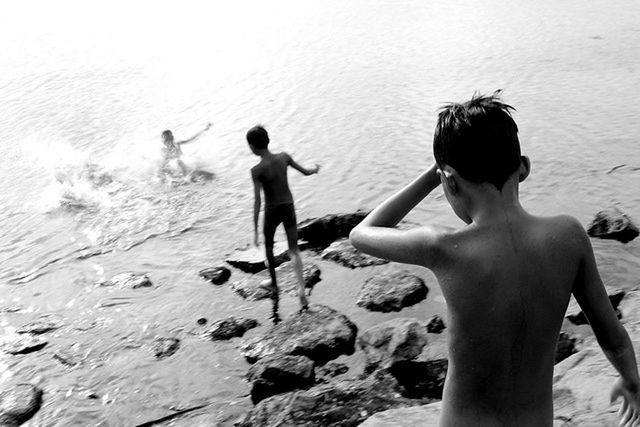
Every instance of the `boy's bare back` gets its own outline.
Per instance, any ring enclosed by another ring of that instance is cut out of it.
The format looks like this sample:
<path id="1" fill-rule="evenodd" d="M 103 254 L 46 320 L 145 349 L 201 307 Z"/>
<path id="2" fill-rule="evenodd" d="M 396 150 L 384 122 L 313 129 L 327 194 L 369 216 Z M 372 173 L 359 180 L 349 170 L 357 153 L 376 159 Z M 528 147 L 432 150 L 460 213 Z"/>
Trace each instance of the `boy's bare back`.
<path id="1" fill-rule="evenodd" d="M 288 184 L 287 169 L 290 163 L 290 156 L 286 153 L 275 153 L 262 157 L 261 161 L 255 166 L 251 170 L 253 178 L 260 182 L 264 192 L 266 205 L 276 205 L 280 204 L 293 203 L 293 198 Z"/>

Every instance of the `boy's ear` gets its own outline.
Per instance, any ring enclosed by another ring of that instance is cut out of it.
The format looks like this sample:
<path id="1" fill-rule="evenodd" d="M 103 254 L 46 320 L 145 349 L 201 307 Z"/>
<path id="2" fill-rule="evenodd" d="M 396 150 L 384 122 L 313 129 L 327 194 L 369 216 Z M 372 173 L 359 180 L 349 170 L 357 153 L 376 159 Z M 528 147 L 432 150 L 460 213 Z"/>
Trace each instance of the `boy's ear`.
<path id="1" fill-rule="evenodd" d="M 521 156 L 521 163 L 519 173 L 519 182 L 522 182 L 529 176 L 531 168 L 530 159 L 526 156 Z"/>
<path id="2" fill-rule="evenodd" d="M 445 165 L 444 168 L 438 169 L 437 172 L 441 179 L 443 186 L 446 186 L 449 191 L 452 195 L 456 194 L 458 190 L 457 183 L 455 177 L 457 173 L 451 166 Z"/>

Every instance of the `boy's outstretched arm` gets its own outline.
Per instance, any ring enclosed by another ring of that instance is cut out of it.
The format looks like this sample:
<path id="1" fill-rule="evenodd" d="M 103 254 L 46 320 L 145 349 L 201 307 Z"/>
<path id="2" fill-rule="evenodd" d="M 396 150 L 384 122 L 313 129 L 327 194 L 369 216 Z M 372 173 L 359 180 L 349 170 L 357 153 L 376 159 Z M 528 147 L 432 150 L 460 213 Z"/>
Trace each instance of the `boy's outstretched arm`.
<path id="1" fill-rule="evenodd" d="M 212 123 L 208 123 L 204 129 L 197 133 L 189 139 L 177 142 L 177 144 L 181 145 L 184 144 L 192 142 L 201 136 L 202 134 L 210 129 L 212 125 Z"/>
<path id="2" fill-rule="evenodd" d="M 256 174 L 252 169 L 252 178 L 254 186 L 254 210 L 253 214 L 254 234 L 254 245 L 257 246 L 259 245 L 259 239 L 258 228 L 259 216 L 261 205 L 261 190 L 262 186 L 260 182 L 257 178 Z"/>
<path id="3" fill-rule="evenodd" d="M 308 169 L 307 169 L 300 165 L 296 162 L 293 159 L 289 154 L 287 154 L 288 164 L 306 176 L 308 176 L 319 172 L 320 167 L 317 163 L 314 168 Z"/>
<path id="4" fill-rule="evenodd" d="M 437 173 L 437 166 L 435 165 L 423 173 L 411 183 L 377 207 L 357 226 L 350 232 L 350 240 L 353 246 L 366 253 L 382 258 L 404 263 L 422 265 L 429 268 L 434 266 L 439 255 L 439 240 L 442 233 L 432 227 L 423 227 L 405 231 L 393 229 L 414 207 L 436 188 L 440 185 L 440 179 Z"/>
<path id="5" fill-rule="evenodd" d="M 577 222 L 576 227 L 582 256 L 573 290 L 573 294 L 589 321 L 598 342 L 607 358 L 622 377 L 614 385 L 611 394 L 612 402 L 623 396 L 621 411 L 621 425 L 631 420 L 639 421 L 640 415 L 640 381 L 634 349 L 628 334 L 618 319 L 607 295 L 605 288 L 599 275 L 590 241 L 581 225 Z"/>

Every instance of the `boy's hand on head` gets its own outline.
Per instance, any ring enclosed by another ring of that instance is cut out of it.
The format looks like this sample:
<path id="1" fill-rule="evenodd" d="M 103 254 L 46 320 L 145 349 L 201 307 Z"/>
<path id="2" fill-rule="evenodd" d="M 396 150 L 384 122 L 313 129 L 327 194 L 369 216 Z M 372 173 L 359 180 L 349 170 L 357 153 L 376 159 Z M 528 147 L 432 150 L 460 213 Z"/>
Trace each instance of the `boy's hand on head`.
<path id="1" fill-rule="evenodd" d="M 640 426 L 640 385 L 636 384 L 634 385 L 628 383 L 621 378 L 617 380 L 612 389 L 611 396 L 611 403 L 615 402 L 620 396 L 623 399 L 618 413 L 620 420 L 620 426 Z"/>

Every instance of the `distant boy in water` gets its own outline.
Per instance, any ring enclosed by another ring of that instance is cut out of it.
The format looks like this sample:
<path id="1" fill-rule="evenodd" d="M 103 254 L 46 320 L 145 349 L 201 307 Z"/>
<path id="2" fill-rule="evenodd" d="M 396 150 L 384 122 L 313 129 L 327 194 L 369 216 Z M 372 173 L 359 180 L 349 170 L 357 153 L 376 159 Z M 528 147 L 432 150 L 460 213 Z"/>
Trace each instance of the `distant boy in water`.
<path id="1" fill-rule="evenodd" d="M 364 252 L 394 261 L 428 267 L 436 276 L 447 304 L 450 330 L 448 371 L 442 401 L 440 426 L 553 426 L 552 382 L 556 344 L 571 294 L 575 297 L 587 317 L 601 348 L 621 377 L 613 386 L 611 400 L 622 397 L 621 420 L 637 426 L 640 418 L 640 384 L 634 351 L 628 335 L 616 316 L 599 275 L 590 241 L 580 223 L 570 216 L 539 217 L 526 212 L 519 202 L 519 183 L 526 179 L 530 171 L 529 158 L 521 156 L 517 126 L 511 115 L 512 107 L 502 103 L 497 92 L 492 96 L 474 96 L 469 102 L 446 105 L 438 115 L 433 146 L 436 163 L 403 189 L 382 203 L 350 233 L 352 245 Z M 412 209 L 441 184 L 446 198 L 456 215 L 468 225 L 457 229 L 432 226 L 403 230 L 394 228 Z"/>
<path id="2" fill-rule="evenodd" d="M 162 170 L 166 171 L 170 170 L 169 163 L 174 160 L 175 160 L 183 175 L 187 175 L 188 171 L 186 166 L 180 158 L 182 154 L 181 145 L 192 142 L 198 138 L 213 125 L 209 122 L 204 129 L 187 140 L 179 141 L 175 141 L 171 130 L 166 130 L 161 133 L 163 145 L 162 154 L 163 158 L 162 163 Z"/>
<path id="3" fill-rule="evenodd" d="M 270 141 L 267 131 L 261 126 L 255 126 L 249 130 L 246 136 L 249 146 L 253 153 L 261 157 L 261 161 L 251 169 L 251 174 L 254 185 L 255 196 L 254 205 L 254 242 L 257 247 L 259 243 L 258 232 L 258 222 L 261 205 L 261 190 L 264 191 L 265 200 L 264 221 L 264 241 L 269 272 L 271 279 L 264 287 L 270 290 L 276 299 L 278 292 L 273 251 L 275 229 L 282 222 L 287 236 L 290 257 L 293 263 L 295 273 L 298 283 L 298 292 L 301 309 L 307 309 L 308 303 L 305 292 L 305 286 L 301 258 L 297 243 L 297 224 L 292 195 L 288 186 L 287 171 L 289 165 L 306 176 L 318 173 L 319 169 L 318 165 L 311 169 L 306 169 L 294 161 L 290 155 L 284 152 L 278 153 L 269 152 L 268 146 Z"/>

